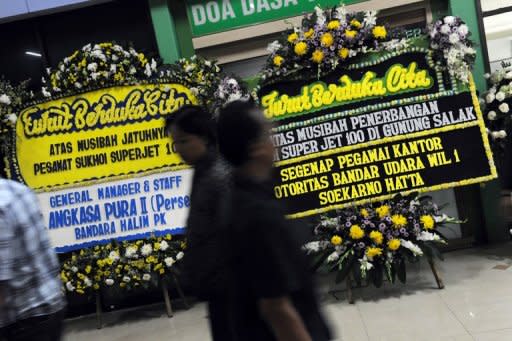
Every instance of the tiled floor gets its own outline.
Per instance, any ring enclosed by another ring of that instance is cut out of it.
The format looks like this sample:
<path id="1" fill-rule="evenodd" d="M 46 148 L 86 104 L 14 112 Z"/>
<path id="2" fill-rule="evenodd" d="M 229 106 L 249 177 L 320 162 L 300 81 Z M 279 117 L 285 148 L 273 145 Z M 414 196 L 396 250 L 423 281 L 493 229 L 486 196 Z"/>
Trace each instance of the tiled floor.
<path id="1" fill-rule="evenodd" d="M 338 340 L 351 341 L 369 340 L 374 341 L 473 341 L 512 341 L 512 243 L 498 247 L 476 249 L 447 253 L 445 263 L 438 264 L 447 287 L 443 290 L 436 289 L 434 279 L 427 264 L 423 263 L 410 266 L 407 285 L 386 285 L 380 289 L 367 288 L 355 290 L 356 304 L 351 306 L 342 298 L 339 302 L 328 294 L 323 295 L 323 306 Z M 94 317 L 87 317 L 67 322 L 65 341 L 72 341 L 159 340 L 204 341 L 209 340 L 205 307 L 199 304 L 187 311 L 177 311 L 172 320 L 166 317 L 161 306 L 146 307 L 137 311 L 112 313 L 105 316 L 105 327 L 101 330 L 96 330 Z M 319 288 L 324 293 L 333 288 L 327 278 L 322 278 L 321 283 L 327 283 Z"/>

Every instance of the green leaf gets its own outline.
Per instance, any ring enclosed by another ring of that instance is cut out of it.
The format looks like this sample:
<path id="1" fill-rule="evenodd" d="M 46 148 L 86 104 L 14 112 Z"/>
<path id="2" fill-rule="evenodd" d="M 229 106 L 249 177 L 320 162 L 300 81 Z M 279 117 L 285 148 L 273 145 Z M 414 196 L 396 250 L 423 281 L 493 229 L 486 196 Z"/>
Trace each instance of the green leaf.
<path id="1" fill-rule="evenodd" d="M 403 259 L 399 259 L 397 263 L 395 263 L 395 269 L 397 273 L 397 276 L 400 281 L 401 282 L 405 284 L 406 282 L 406 265 L 404 260 Z"/>
<path id="2" fill-rule="evenodd" d="M 335 283 L 338 284 L 342 282 L 347 276 L 350 272 L 354 266 L 355 258 L 353 255 L 351 255 L 343 261 L 339 263 L 339 271 L 338 271 L 335 279 Z"/>
<path id="3" fill-rule="evenodd" d="M 383 269 L 381 264 L 377 263 L 375 263 L 374 268 L 370 270 L 370 277 L 375 287 L 379 288 L 382 286 L 383 282 Z"/>

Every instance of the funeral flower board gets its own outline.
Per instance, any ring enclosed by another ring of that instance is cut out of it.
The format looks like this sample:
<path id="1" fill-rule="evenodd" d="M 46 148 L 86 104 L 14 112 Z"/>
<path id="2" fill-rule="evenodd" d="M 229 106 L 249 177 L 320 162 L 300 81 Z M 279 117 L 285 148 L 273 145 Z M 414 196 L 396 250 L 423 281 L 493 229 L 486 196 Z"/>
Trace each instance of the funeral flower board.
<path id="1" fill-rule="evenodd" d="M 385 200 L 399 193 L 432 191 L 486 181 L 497 177 L 473 81 L 464 83 L 442 70 L 435 61 L 426 41 L 419 39 L 410 46 L 396 51 L 384 51 L 367 53 L 346 63 L 341 64 L 330 73 L 308 79 L 297 77 L 266 82 L 259 91 L 259 98 L 267 118 L 276 122 L 272 138 L 277 148 L 275 156 L 277 183 L 274 188 L 276 198 L 285 201 L 290 216 L 297 217 L 312 215 L 356 204 Z"/>

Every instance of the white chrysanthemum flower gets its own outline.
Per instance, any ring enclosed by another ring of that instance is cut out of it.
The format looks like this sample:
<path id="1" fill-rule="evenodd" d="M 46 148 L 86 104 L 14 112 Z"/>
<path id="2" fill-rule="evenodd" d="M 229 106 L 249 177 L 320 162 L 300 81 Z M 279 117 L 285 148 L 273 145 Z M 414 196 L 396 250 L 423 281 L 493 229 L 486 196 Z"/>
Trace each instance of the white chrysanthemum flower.
<path id="1" fill-rule="evenodd" d="M 0 104 L 9 105 L 11 104 L 11 100 L 9 96 L 7 94 L 4 94 L 0 95 Z"/>
<path id="2" fill-rule="evenodd" d="M 53 90 L 55 92 L 61 92 L 61 89 L 58 87 L 54 87 Z"/>
<path id="3" fill-rule="evenodd" d="M 191 87 L 190 89 L 191 93 L 195 96 L 199 95 L 199 89 L 195 87 Z"/>
<path id="4" fill-rule="evenodd" d="M 196 67 L 196 64 L 192 63 L 190 64 L 189 64 L 185 67 L 185 71 L 189 73 L 193 71 Z"/>
<path id="5" fill-rule="evenodd" d="M 69 280 L 66 284 L 66 289 L 71 292 L 75 290 L 75 288 Z"/>
<path id="6" fill-rule="evenodd" d="M 494 101 L 496 97 L 494 93 L 490 92 L 486 95 L 486 102 L 488 103 L 492 103 Z"/>
<path id="7" fill-rule="evenodd" d="M 417 238 L 418 240 L 423 241 L 439 241 L 443 240 L 438 235 L 430 232 L 424 231 L 423 230 Z"/>
<path id="8" fill-rule="evenodd" d="M 242 93 L 238 91 L 231 94 L 230 93 L 226 102 L 226 104 L 232 102 L 236 101 L 241 99 L 243 95 L 242 94 Z"/>
<path id="9" fill-rule="evenodd" d="M 116 251 L 111 251 L 109 254 L 108 258 L 115 262 L 116 260 L 117 262 L 120 258 L 119 253 Z"/>
<path id="10" fill-rule="evenodd" d="M 172 267 L 176 261 L 175 260 L 173 257 L 168 257 L 164 259 L 164 261 L 167 267 Z"/>
<path id="11" fill-rule="evenodd" d="M 326 22 L 326 18 L 323 9 L 318 6 L 315 6 L 315 11 L 317 18 L 317 24 L 321 26 L 324 26 Z"/>
<path id="12" fill-rule="evenodd" d="M 17 116 L 14 114 L 12 113 L 7 116 L 7 120 L 13 127 L 16 124 L 17 120 Z"/>
<path id="13" fill-rule="evenodd" d="M 146 64 L 144 74 L 148 77 L 150 77 L 152 74 L 152 72 L 150 64 L 148 64 L 150 63 Z"/>
<path id="14" fill-rule="evenodd" d="M 136 68 L 133 66 L 132 66 L 129 71 L 129 73 L 133 75 L 134 74 L 137 72 Z"/>
<path id="15" fill-rule="evenodd" d="M 151 279 L 151 275 L 146 273 L 146 274 L 143 275 L 142 278 L 144 281 L 149 281 Z"/>
<path id="16" fill-rule="evenodd" d="M 75 82 L 74 86 L 78 89 L 81 89 L 82 88 L 82 84 L 78 82 Z"/>
<path id="17" fill-rule="evenodd" d="M 183 259 L 184 255 L 184 253 L 180 251 L 176 256 L 176 259 L 179 260 Z"/>
<path id="18" fill-rule="evenodd" d="M 452 25 L 456 23 L 455 22 L 456 18 L 453 16 L 446 16 L 444 19 L 444 23 L 448 25 Z"/>
<path id="19" fill-rule="evenodd" d="M 113 62 L 117 62 L 119 59 L 119 57 L 118 56 L 114 54 L 114 55 L 111 56 L 111 58 Z"/>
<path id="20" fill-rule="evenodd" d="M 508 103 L 503 103 L 499 106 L 499 110 L 503 113 L 508 113 L 510 109 Z"/>
<path id="21" fill-rule="evenodd" d="M 375 26 L 377 22 L 377 11 L 366 11 L 365 13 L 364 20 L 365 26 Z"/>
<path id="22" fill-rule="evenodd" d="M 372 269 L 373 268 L 373 264 L 369 261 L 368 260 L 367 256 L 366 255 L 361 259 L 359 259 L 360 265 L 360 269 L 365 272 L 366 272 Z"/>
<path id="23" fill-rule="evenodd" d="M 117 72 L 117 64 L 111 64 L 110 68 L 110 72 L 113 74 Z"/>
<path id="24" fill-rule="evenodd" d="M 456 33 L 452 33 L 451 35 L 450 33 L 449 40 L 451 44 L 456 44 L 460 42 L 460 38 L 458 34 Z"/>
<path id="25" fill-rule="evenodd" d="M 499 91 L 498 93 L 497 91 L 496 98 L 497 100 L 501 102 L 505 100 L 505 93 L 501 91 Z"/>
<path id="26" fill-rule="evenodd" d="M 491 138 L 494 140 L 499 139 L 500 137 L 500 135 L 498 131 L 492 131 L 490 134 Z"/>
<path id="27" fill-rule="evenodd" d="M 94 73 L 90 73 L 92 74 L 90 75 L 93 80 L 97 80 L 98 78 L 101 74 L 97 72 L 92 72 Z"/>
<path id="28" fill-rule="evenodd" d="M 420 247 L 410 241 L 402 239 L 400 240 L 401 244 L 400 245 L 405 248 L 410 250 L 415 256 L 422 256 L 423 254 L 423 252 Z"/>
<path id="29" fill-rule="evenodd" d="M 442 25 L 440 29 L 440 32 L 443 34 L 450 34 L 451 32 L 451 28 L 447 25 Z"/>
<path id="30" fill-rule="evenodd" d="M 512 71 L 510 71 L 506 73 L 504 77 L 504 78 L 509 80 L 512 79 Z"/>
<path id="31" fill-rule="evenodd" d="M 129 283 L 131 280 L 132 279 L 128 276 L 124 276 L 122 280 L 124 281 L 122 282 Z"/>
<path id="32" fill-rule="evenodd" d="M 282 46 L 277 39 L 267 46 L 267 51 L 271 54 L 273 54 L 280 50 Z"/>
<path id="33" fill-rule="evenodd" d="M 308 255 L 310 253 L 315 253 L 320 251 L 320 242 L 318 241 L 314 241 L 312 242 L 306 243 L 303 248 L 307 251 Z"/>
<path id="34" fill-rule="evenodd" d="M 496 119 L 497 117 L 497 115 L 495 111 L 490 111 L 487 116 L 490 121 L 491 119 L 491 121 Z"/>
<path id="35" fill-rule="evenodd" d="M 92 285 L 92 281 L 87 277 L 85 277 L 84 280 L 83 280 L 86 287 L 91 287 Z"/>
<path id="36" fill-rule="evenodd" d="M 144 244 L 141 249 L 141 253 L 143 256 L 147 256 L 151 254 L 153 250 L 153 249 L 151 244 Z"/>
<path id="37" fill-rule="evenodd" d="M 151 70 L 156 71 L 157 67 L 157 63 L 155 59 L 152 58 L 151 61 Z"/>
<path id="38" fill-rule="evenodd" d="M 169 243 L 168 245 L 167 241 L 163 240 L 160 244 L 160 250 L 162 251 L 166 251 L 169 247 Z"/>
<path id="39" fill-rule="evenodd" d="M 498 131 L 499 138 L 502 139 L 506 138 L 507 136 L 507 134 L 505 130 L 502 130 Z"/>
<path id="40" fill-rule="evenodd" d="M 90 43 L 86 45 L 81 49 L 86 52 L 87 52 L 91 50 L 91 45 Z"/>
<path id="41" fill-rule="evenodd" d="M 460 27 L 459 25 L 458 32 L 461 36 L 466 37 L 469 33 L 469 29 L 467 25 L 463 24 Z"/>
<path id="42" fill-rule="evenodd" d="M 109 278 L 110 279 L 106 279 L 105 282 L 108 286 L 112 286 L 114 284 L 114 280 Z"/>
<path id="43" fill-rule="evenodd" d="M 64 72 L 65 70 L 65 65 L 64 64 L 60 64 L 59 68 L 61 72 Z"/>
<path id="44" fill-rule="evenodd" d="M 46 87 L 42 87 L 42 93 L 44 97 L 51 97 L 51 93 L 48 91 Z"/>
<path id="45" fill-rule="evenodd" d="M 78 271 L 78 268 L 75 266 L 74 266 L 70 269 L 75 273 L 79 272 Z"/>
<path id="46" fill-rule="evenodd" d="M 491 77 L 490 73 L 485 73 L 484 76 L 485 79 L 489 79 Z"/>
<path id="47" fill-rule="evenodd" d="M 133 257 L 137 255 L 137 248 L 136 248 L 132 246 L 128 246 L 126 249 L 125 256 L 128 258 L 135 258 Z"/>
<path id="48" fill-rule="evenodd" d="M 212 66 L 212 62 L 208 60 L 207 60 L 204 62 L 205 66 L 210 67 Z"/>
<path id="49" fill-rule="evenodd" d="M 337 261 L 339 259 L 340 255 L 337 251 L 335 251 L 331 253 L 327 258 L 327 263 L 331 263 Z"/>

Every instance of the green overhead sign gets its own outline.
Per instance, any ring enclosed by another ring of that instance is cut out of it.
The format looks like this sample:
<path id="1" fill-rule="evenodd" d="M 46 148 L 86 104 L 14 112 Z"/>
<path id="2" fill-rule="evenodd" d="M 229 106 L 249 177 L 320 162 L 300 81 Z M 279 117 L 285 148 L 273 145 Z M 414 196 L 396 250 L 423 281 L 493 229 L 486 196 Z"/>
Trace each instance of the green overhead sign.
<path id="1" fill-rule="evenodd" d="M 340 4 L 341 0 L 216 0 L 212 1 L 196 0 L 187 0 L 187 6 L 188 16 L 194 36 L 201 36 L 230 30 L 243 27 L 300 15 L 309 12 L 313 11 L 316 5 L 324 7 L 336 6 Z M 367 0 L 343 0 L 345 5 L 366 1 Z"/>

